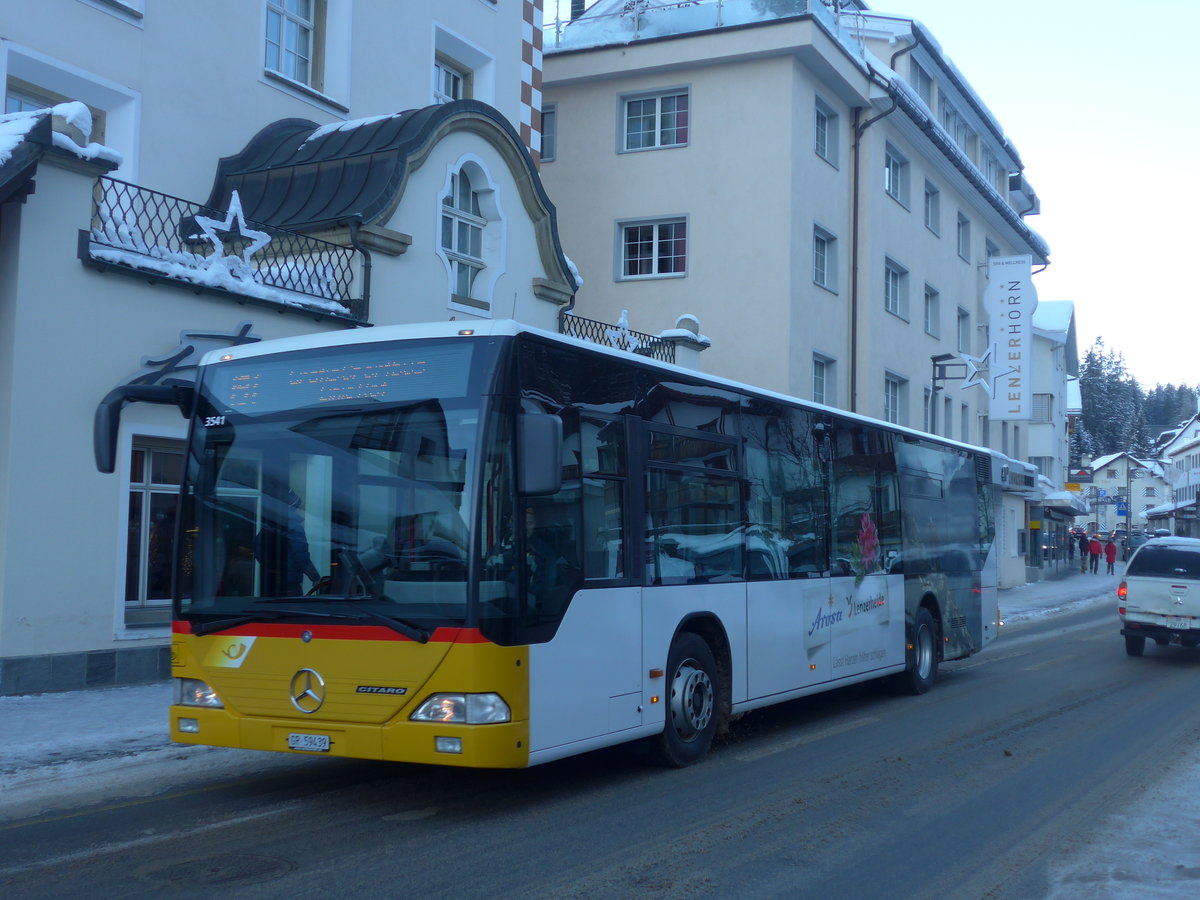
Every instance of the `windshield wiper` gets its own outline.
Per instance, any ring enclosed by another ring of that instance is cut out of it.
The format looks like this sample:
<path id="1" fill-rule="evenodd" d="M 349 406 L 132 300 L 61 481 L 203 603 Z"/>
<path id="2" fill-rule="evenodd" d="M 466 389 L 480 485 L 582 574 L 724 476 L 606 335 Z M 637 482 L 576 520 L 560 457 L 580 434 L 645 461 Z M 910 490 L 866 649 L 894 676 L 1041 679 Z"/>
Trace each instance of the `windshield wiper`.
<path id="1" fill-rule="evenodd" d="M 334 618 L 335 614 L 303 610 L 264 610 L 260 611 L 193 625 L 192 634 L 196 636 L 201 636 L 216 633 L 254 622 L 266 620 L 274 620 L 287 616 L 308 616 Z"/>
<path id="2" fill-rule="evenodd" d="M 311 612 L 298 611 L 294 614 L 310 615 L 334 618 L 360 618 L 364 616 L 376 620 L 404 636 L 423 644 L 428 643 L 432 636 L 432 632 L 405 620 L 368 609 L 357 607 L 354 613 L 348 612 Z M 361 603 L 378 599 L 367 595 L 345 596 L 315 595 L 297 598 L 280 598 L 257 601 L 263 603 L 291 602 L 296 603 L 317 603 L 322 602 L 345 603 Z M 284 615 L 286 611 L 278 611 Z"/>

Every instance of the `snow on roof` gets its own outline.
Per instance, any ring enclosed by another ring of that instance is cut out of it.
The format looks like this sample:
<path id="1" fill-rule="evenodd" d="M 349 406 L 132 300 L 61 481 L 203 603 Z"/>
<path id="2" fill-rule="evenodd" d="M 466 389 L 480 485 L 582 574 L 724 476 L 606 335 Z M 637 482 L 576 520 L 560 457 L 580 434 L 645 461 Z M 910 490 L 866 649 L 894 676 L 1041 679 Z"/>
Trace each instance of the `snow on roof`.
<path id="1" fill-rule="evenodd" d="M 1061 301 L 1040 301 L 1035 309 L 1033 316 L 1033 324 L 1035 328 L 1043 331 L 1062 334 L 1066 333 L 1070 327 L 1074 314 L 1074 301 Z"/>
<path id="2" fill-rule="evenodd" d="M 81 102 L 71 101 L 50 108 L 0 115 L 0 166 L 5 163 L 37 122 L 48 115 L 62 119 L 65 124 L 74 127 L 87 140 L 91 136 L 92 120 L 89 108 Z M 109 147 L 95 142 L 80 144 L 66 134 L 56 130 L 52 135 L 53 145 L 83 159 L 105 161 L 119 167 L 123 160 L 121 154 Z"/>
<path id="3" fill-rule="evenodd" d="M 580 17 L 568 22 L 550 22 L 546 28 L 545 53 L 626 44 L 634 41 L 772 21 L 812 13 L 833 25 L 835 17 L 823 1 L 795 0 L 777 0 L 772 4 L 710 0 L 695 0 L 685 3 L 674 0 L 597 0 Z"/>

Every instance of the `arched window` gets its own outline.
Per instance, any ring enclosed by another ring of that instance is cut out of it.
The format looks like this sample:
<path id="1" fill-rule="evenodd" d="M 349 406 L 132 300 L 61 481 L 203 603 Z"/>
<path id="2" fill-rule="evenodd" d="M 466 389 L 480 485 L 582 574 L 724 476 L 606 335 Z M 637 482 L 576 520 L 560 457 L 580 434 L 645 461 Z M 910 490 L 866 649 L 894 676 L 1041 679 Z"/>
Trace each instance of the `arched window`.
<path id="1" fill-rule="evenodd" d="M 481 212 L 478 192 L 473 185 L 465 168 L 451 176 L 449 189 L 442 200 L 441 245 L 452 268 L 451 288 L 455 298 L 472 298 L 476 279 L 485 266 L 483 255 L 483 233 L 487 223 Z"/>

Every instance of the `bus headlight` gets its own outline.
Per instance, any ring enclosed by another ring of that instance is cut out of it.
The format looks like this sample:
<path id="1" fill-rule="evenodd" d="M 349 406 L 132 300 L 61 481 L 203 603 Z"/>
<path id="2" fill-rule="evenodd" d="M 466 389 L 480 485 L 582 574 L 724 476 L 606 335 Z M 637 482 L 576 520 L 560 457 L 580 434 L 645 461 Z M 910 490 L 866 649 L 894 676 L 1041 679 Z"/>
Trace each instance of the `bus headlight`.
<path id="1" fill-rule="evenodd" d="M 508 704 L 496 693 L 469 694 L 440 693 L 429 696 L 410 717 L 414 721 L 468 724 L 491 724 L 511 722 L 511 714 Z"/>
<path id="2" fill-rule="evenodd" d="M 176 705 L 216 708 L 224 708 L 224 704 L 215 690 L 204 682 L 196 679 L 186 678 L 175 678 L 175 701 Z"/>

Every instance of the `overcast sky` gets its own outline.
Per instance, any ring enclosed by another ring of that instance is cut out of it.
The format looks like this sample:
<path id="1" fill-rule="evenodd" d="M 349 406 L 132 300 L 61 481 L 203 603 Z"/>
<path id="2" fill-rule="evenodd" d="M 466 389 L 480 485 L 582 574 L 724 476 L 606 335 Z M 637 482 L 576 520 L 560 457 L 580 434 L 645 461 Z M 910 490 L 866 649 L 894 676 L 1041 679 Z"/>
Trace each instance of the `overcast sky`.
<path id="1" fill-rule="evenodd" d="M 1026 176 L 1041 199 L 1042 214 L 1026 219 L 1050 244 L 1052 264 L 1034 279 L 1041 300 L 1074 300 L 1079 356 L 1099 337 L 1125 357 L 1127 368 L 1147 390 L 1160 383 L 1200 385 L 1200 289 L 1192 270 L 1200 253 L 1200 177 L 1200 117 L 1193 45 L 1200 34 L 1199 0 L 1162 0 L 1145 4 L 1104 0 L 1006 0 L 1004 4 L 965 3 L 961 0 L 867 0 L 871 9 L 909 15 L 923 22 L 995 116 L 1021 156 Z M 546 0 L 546 19 L 553 20 L 556 0 Z M 570 2 L 561 0 L 565 18 Z"/>

